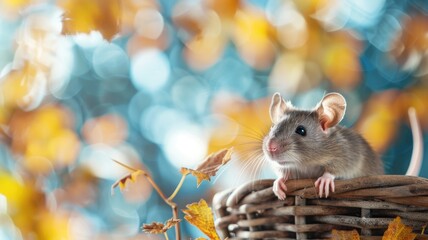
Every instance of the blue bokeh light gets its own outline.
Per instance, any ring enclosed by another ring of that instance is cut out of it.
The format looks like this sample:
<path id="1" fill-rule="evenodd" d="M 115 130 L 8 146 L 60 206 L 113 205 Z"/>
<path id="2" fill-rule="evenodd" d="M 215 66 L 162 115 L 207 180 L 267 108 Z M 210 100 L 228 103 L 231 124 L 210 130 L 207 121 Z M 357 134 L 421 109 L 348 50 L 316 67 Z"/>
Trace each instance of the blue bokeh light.
<path id="1" fill-rule="evenodd" d="M 169 79 L 171 70 L 169 61 L 166 55 L 162 52 L 156 49 L 149 49 L 138 52 L 131 60 L 131 80 L 135 87 L 139 90 L 150 92 L 155 92 L 161 89 L 165 86 Z"/>

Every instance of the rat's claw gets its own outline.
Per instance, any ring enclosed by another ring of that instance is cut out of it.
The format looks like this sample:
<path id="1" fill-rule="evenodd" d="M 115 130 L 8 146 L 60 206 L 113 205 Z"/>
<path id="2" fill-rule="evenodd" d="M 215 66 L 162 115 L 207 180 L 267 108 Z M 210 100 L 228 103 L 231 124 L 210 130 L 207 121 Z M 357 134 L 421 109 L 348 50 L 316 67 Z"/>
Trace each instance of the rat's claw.
<path id="1" fill-rule="evenodd" d="M 333 193 L 335 191 L 335 187 L 334 180 L 335 176 L 327 172 L 326 172 L 322 175 L 324 176 L 319 177 L 315 183 L 315 187 L 318 188 L 319 192 L 319 195 L 320 199 L 323 195 L 323 191 L 324 193 L 326 199 L 329 196 L 330 190 L 331 189 Z"/>
<path id="2" fill-rule="evenodd" d="M 277 179 L 276 179 L 273 184 L 273 191 L 274 193 L 280 200 L 284 200 L 286 197 L 285 190 L 286 192 L 287 188 L 285 184 L 285 179 L 281 177 Z"/>

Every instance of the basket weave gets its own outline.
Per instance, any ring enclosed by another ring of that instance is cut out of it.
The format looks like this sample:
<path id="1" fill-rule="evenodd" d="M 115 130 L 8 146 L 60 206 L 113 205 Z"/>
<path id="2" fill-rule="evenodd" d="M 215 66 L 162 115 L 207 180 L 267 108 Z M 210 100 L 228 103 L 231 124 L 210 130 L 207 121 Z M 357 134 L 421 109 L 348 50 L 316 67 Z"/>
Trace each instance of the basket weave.
<path id="1" fill-rule="evenodd" d="M 273 180 L 259 180 L 245 184 L 235 189 L 223 191 L 214 196 L 213 205 L 216 215 L 216 226 L 223 238 L 236 239 L 324 239 L 329 237 L 332 229 L 348 230 L 357 229 L 363 239 L 380 239 L 389 224 L 396 216 L 400 216 L 404 224 L 413 227 L 414 232 L 419 234 L 416 239 L 428 239 L 428 235 L 420 235 L 423 228 L 428 222 L 428 179 L 408 176 L 388 175 L 362 177 L 348 180 L 335 180 L 336 190 L 329 198 L 319 198 L 314 185 L 315 179 L 287 180 L 287 198 L 283 201 L 277 199 L 273 193 L 272 188 Z"/>

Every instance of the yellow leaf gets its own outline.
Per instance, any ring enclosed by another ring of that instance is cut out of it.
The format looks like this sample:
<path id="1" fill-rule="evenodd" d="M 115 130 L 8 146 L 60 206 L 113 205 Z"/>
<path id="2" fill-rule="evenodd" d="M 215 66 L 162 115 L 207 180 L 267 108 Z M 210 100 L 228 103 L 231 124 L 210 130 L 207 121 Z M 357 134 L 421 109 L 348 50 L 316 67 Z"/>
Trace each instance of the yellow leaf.
<path id="1" fill-rule="evenodd" d="M 401 219 L 400 217 L 396 217 L 391 223 L 390 221 L 388 228 L 385 232 L 382 238 L 382 240 L 412 240 L 416 238 L 416 234 L 412 233 L 412 228 L 401 223 Z"/>
<path id="2" fill-rule="evenodd" d="M 103 36 L 108 40 L 112 39 L 119 31 L 120 15 L 120 1 L 116 0 L 93 0 L 89 1 L 85 0 L 60 0 L 59 5 L 64 9 L 63 26 L 63 34 L 86 33 L 93 31 L 100 31 Z"/>
<path id="3" fill-rule="evenodd" d="M 165 224 L 157 222 L 154 222 L 150 224 L 144 224 L 142 227 L 143 231 L 147 233 L 154 234 L 160 234 L 164 233 L 169 229 L 176 225 L 177 224 L 182 220 L 178 219 L 174 219 L 172 218 L 168 220 L 167 221 Z"/>
<path id="4" fill-rule="evenodd" d="M 213 215 L 205 200 L 201 199 L 198 203 L 194 203 L 186 205 L 187 209 L 181 211 L 185 214 L 184 218 L 190 223 L 195 226 L 205 234 L 212 240 L 218 240 L 220 239 L 215 229 Z"/>
<path id="5" fill-rule="evenodd" d="M 203 180 L 211 181 L 210 180 L 211 176 L 215 176 L 220 167 L 226 164 L 231 160 L 232 150 L 234 148 L 230 148 L 226 149 L 223 149 L 208 156 L 196 169 L 196 170 L 185 168 L 181 168 L 180 172 L 181 172 L 182 175 L 186 175 L 191 174 L 197 178 L 197 184 L 198 188 L 199 186 Z"/>
<path id="6" fill-rule="evenodd" d="M 112 161 L 114 161 L 120 165 L 126 168 L 132 172 L 128 174 L 116 181 L 111 187 L 111 193 L 113 196 L 114 192 L 114 187 L 115 189 L 118 185 L 121 191 L 122 190 L 126 187 L 126 182 L 129 180 L 134 183 L 138 175 L 144 174 L 144 171 L 130 167 L 131 166 L 126 165 L 115 160 Z"/>
<path id="7" fill-rule="evenodd" d="M 121 191 L 122 190 L 126 187 L 126 183 L 129 179 L 131 182 L 135 182 L 136 177 L 141 174 L 143 174 L 144 173 L 140 170 L 137 170 L 137 171 L 130 173 L 126 175 L 125 176 L 118 180 L 112 185 L 111 190 L 112 196 L 114 193 L 114 187 L 115 189 L 118 185 Z"/>
<path id="8" fill-rule="evenodd" d="M 332 232 L 332 240 L 359 240 L 360 238 L 359 234 L 358 233 L 355 229 L 351 231 L 337 230 L 333 229 Z"/>

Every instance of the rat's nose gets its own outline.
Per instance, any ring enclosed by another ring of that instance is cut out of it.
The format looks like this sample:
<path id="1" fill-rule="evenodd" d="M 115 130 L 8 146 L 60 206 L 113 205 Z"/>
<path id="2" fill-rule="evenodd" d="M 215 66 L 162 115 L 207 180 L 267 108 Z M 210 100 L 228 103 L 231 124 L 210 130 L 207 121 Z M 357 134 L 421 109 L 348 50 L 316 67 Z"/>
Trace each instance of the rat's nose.
<path id="1" fill-rule="evenodd" d="M 272 153 L 276 152 L 277 151 L 279 147 L 278 143 L 274 141 L 271 139 L 270 141 L 269 139 L 267 146 L 267 150 Z"/>

